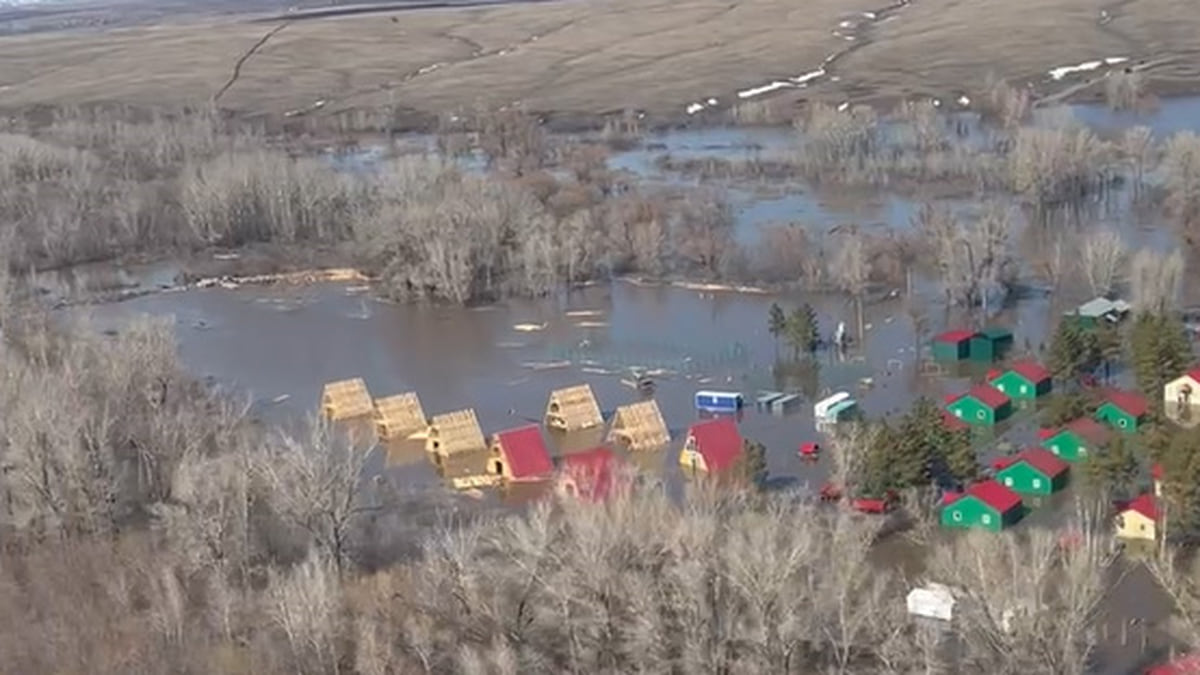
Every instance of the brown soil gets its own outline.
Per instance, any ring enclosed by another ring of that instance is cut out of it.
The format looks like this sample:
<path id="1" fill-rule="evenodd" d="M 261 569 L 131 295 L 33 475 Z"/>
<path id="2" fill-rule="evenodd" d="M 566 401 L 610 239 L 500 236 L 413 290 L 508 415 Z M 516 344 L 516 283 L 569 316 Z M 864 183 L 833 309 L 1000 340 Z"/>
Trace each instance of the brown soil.
<path id="1" fill-rule="evenodd" d="M 862 21 L 858 11 L 878 11 L 888 0 L 851 7 L 840 0 L 674 0 L 609 0 L 416 11 L 394 11 L 285 22 L 247 16 L 174 19 L 168 23 L 95 32 L 61 31 L 0 37 L 0 107 L 115 102 L 148 105 L 203 103 L 221 91 L 220 106 L 233 110 L 277 114 L 301 109 L 314 116 L 358 108 L 408 110 L 433 113 L 518 103 L 535 110 L 588 115 L 631 108 L 676 117 L 688 103 L 716 96 L 723 108 L 736 101 L 736 91 L 814 70 L 831 54 L 845 51 L 821 81 L 783 96 L 834 100 L 888 98 L 919 94 L 946 97 L 980 90 L 989 74 L 1034 84 L 1044 93 L 1080 82 L 1081 78 L 1050 84 L 1044 73 L 1052 67 L 1115 55 L 1154 63 L 1146 70 L 1155 89 L 1168 93 L 1191 92 L 1200 73 L 1200 20 L 1184 0 L 1133 0 L 1107 5 L 1097 0 L 916 0 L 869 28 L 859 28 L 853 41 L 833 34 L 841 20 Z"/>

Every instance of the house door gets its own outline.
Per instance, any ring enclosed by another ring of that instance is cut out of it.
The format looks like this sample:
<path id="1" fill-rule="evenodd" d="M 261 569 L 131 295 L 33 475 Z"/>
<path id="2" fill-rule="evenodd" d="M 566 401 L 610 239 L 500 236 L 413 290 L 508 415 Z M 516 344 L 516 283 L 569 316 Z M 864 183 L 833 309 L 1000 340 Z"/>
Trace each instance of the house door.
<path id="1" fill-rule="evenodd" d="M 503 475 L 503 462 L 498 459 L 493 461 L 493 473 L 497 475 Z"/>

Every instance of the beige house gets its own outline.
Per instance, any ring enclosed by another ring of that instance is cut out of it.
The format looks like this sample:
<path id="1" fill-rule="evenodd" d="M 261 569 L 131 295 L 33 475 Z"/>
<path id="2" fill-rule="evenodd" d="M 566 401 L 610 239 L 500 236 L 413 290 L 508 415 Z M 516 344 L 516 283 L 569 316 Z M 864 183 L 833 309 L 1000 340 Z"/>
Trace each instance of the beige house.
<path id="1" fill-rule="evenodd" d="M 340 421 L 367 416 L 373 414 L 374 408 L 371 396 L 362 377 L 328 383 L 324 386 L 321 399 L 321 413 L 331 421 Z"/>
<path id="2" fill-rule="evenodd" d="M 411 392 L 377 399 L 374 406 L 376 432 L 380 439 L 384 441 L 403 438 L 425 429 L 429 423 L 416 393 Z"/>
<path id="3" fill-rule="evenodd" d="M 554 390 L 550 395 L 545 415 L 545 423 L 547 427 L 561 431 L 568 432 L 592 428 L 602 425 L 603 421 L 599 405 L 590 386 L 585 384 Z"/>
<path id="4" fill-rule="evenodd" d="M 426 449 L 434 458 L 439 465 L 450 456 L 472 452 L 485 452 L 488 446 L 473 408 L 437 415 L 431 419 L 426 433 Z"/>
<path id="5" fill-rule="evenodd" d="M 671 440 L 669 431 L 657 404 L 653 399 L 617 407 L 608 436 L 608 442 L 618 444 L 630 451 L 654 450 L 669 445 Z"/>

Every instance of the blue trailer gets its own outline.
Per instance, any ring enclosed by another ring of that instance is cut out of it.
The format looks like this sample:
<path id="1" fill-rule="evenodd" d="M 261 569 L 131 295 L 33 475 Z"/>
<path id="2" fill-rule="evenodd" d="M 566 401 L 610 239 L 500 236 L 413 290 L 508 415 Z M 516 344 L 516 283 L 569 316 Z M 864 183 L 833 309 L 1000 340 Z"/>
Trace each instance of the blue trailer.
<path id="1" fill-rule="evenodd" d="M 695 405 L 698 410 L 713 412 L 738 412 L 743 408 L 744 400 L 741 392 L 707 391 L 700 391 L 695 393 Z"/>

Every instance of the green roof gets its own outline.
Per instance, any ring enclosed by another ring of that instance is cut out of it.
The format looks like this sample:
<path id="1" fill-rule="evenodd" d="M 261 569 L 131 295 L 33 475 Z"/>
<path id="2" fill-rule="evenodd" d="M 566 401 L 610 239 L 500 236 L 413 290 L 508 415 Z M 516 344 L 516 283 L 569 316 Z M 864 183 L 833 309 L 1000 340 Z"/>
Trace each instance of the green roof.
<path id="1" fill-rule="evenodd" d="M 996 340 L 1011 339 L 1013 335 L 1011 330 L 1001 327 L 991 327 L 978 332 L 982 335 L 994 341 Z"/>

